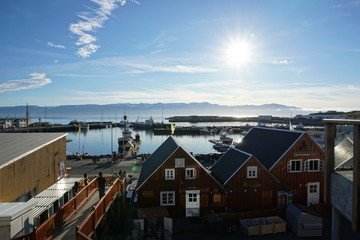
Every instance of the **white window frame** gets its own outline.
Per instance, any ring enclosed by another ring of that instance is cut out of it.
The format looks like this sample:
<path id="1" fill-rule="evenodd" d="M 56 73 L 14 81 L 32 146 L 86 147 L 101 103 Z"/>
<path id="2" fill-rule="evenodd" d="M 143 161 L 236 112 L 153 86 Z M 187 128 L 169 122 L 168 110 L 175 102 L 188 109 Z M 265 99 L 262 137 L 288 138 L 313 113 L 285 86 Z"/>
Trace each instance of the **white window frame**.
<path id="1" fill-rule="evenodd" d="M 175 168 L 184 168 L 185 166 L 185 158 L 175 158 Z"/>
<path id="2" fill-rule="evenodd" d="M 165 169 L 165 180 L 175 180 L 175 170 L 174 168 L 168 169 L 169 168 Z"/>
<path id="3" fill-rule="evenodd" d="M 305 161 L 304 166 L 304 171 L 311 172 L 318 172 L 323 171 L 323 161 L 322 161 L 319 159 L 309 159 Z M 310 163 L 313 162 L 318 162 L 317 167 L 318 165 L 318 169 L 313 169 L 313 166 L 315 166 Z"/>
<path id="4" fill-rule="evenodd" d="M 251 179 L 252 178 L 257 178 L 257 166 L 248 166 L 247 169 L 247 178 Z"/>
<path id="5" fill-rule="evenodd" d="M 175 206 L 175 191 L 161 191 L 160 194 L 160 206 Z M 165 196 L 165 200 L 164 202 L 164 198 Z"/>
<path id="6" fill-rule="evenodd" d="M 197 173 L 195 168 L 186 168 L 185 171 L 185 179 L 195 179 L 197 177 L 196 174 Z M 192 174 L 187 174 L 190 173 Z"/>
<path id="7" fill-rule="evenodd" d="M 288 172 L 293 173 L 303 172 L 303 163 L 302 159 L 291 159 L 293 160 L 289 160 L 288 165 Z M 300 162 L 300 169 L 298 170 L 292 170 L 292 166 L 294 162 Z"/>

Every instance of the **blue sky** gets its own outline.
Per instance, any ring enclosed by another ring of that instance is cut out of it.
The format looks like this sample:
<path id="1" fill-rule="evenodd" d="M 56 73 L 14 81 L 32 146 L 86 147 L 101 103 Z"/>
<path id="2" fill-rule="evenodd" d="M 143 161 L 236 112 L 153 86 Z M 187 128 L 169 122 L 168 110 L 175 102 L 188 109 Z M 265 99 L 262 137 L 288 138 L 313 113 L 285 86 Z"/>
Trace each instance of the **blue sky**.
<path id="1" fill-rule="evenodd" d="M 360 1 L 301 0 L 297 1 L 283 1 L 195 0 L 191 1 L 151 0 L 122 1 L 118 0 L 63 0 L 59 1 L 39 0 L 0 0 L 0 106 L 34 105 L 47 106 L 81 104 L 207 102 L 225 105 L 265 104 L 274 103 L 295 106 L 308 110 L 354 110 L 360 108 Z"/>

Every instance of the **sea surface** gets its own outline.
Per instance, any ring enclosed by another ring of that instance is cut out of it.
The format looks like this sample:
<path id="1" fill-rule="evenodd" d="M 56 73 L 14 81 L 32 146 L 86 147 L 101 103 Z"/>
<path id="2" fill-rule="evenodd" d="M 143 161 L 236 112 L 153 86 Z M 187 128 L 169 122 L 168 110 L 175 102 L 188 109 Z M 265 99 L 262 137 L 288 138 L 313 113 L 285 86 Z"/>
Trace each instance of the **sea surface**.
<path id="1" fill-rule="evenodd" d="M 118 152 L 118 144 L 117 139 L 122 136 L 123 128 L 113 127 L 114 128 L 92 129 L 87 130 L 80 133 L 76 132 L 68 132 L 67 139 L 71 139 L 72 141 L 67 143 L 67 152 L 72 153 L 87 153 L 91 155 L 95 155 L 110 154 L 114 151 Z M 204 153 L 202 154 L 217 152 L 213 149 L 213 145 L 208 139 L 218 139 L 221 135 L 175 135 L 174 138 L 189 152 L 196 154 Z M 133 138 L 136 134 L 140 135 L 141 144 L 140 153 L 144 154 L 153 153 L 170 135 L 154 135 L 153 130 L 137 130 L 131 129 Z M 189 126 L 193 125 L 198 126 L 215 126 L 220 127 L 245 125 L 247 123 L 239 122 L 218 122 L 214 123 L 199 123 L 195 124 L 191 123 L 176 123 L 176 126 Z M 73 119 L 67 118 L 46 119 L 47 122 L 54 123 L 68 124 Z M 242 139 L 243 135 L 239 133 L 235 134 L 227 134 L 227 136 L 232 137 L 236 143 Z M 129 121 L 136 121 L 135 117 L 129 117 Z M 99 121 L 99 119 L 86 119 L 86 121 Z M 163 119 L 156 119 L 154 120 L 159 122 Z"/>
<path id="2" fill-rule="evenodd" d="M 109 154 L 114 151 L 118 152 L 118 144 L 117 139 L 121 137 L 123 128 L 116 127 L 112 128 L 107 128 L 82 131 L 81 133 L 75 132 L 69 132 L 66 139 L 70 139 L 73 141 L 67 143 L 67 152 L 74 153 L 86 153 L 93 155 Z M 173 136 L 186 150 L 195 154 L 202 153 L 212 153 L 217 151 L 212 148 L 213 144 L 209 142 L 209 139 L 219 138 L 221 135 L 177 135 Z M 170 135 L 154 135 L 152 130 L 132 130 L 132 136 L 135 137 L 135 134 L 139 134 L 141 142 L 140 153 L 153 153 Z M 243 136 L 242 134 L 227 134 L 227 136 L 232 137 L 237 142 L 241 140 Z"/>

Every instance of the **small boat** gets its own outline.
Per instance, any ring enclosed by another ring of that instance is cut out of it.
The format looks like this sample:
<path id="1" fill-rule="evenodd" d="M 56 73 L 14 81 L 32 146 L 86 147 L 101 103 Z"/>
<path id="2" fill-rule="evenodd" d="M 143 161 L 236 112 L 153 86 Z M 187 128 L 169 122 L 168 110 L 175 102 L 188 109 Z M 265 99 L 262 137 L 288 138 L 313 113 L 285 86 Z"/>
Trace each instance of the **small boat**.
<path id="1" fill-rule="evenodd" d="M 230 147 L 234 146 L 233 138 L 229 137 L 226 136 L 226 131 L 221 130 L 221 135 L 219 139 L 211 139 L 208 141 L 214 144 L 213 147 L 214 149 L 220 152 L 224 152 L 228 150 Z"/>

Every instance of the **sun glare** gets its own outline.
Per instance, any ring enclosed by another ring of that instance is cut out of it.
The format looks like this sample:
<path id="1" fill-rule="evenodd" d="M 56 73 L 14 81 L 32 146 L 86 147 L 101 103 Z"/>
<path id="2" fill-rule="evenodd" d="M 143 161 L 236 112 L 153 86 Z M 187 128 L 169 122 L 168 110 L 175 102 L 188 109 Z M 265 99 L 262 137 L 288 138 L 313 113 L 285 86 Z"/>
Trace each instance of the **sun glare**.
<path id="1" fill-rule="evenodd" d="M 225 60 L 228 65 L 235 67 L 239 67 L 243 66 L 247 64 L 251 61 L 252 55 L 252 48 L 250 44 L 248 42 L 244 41 L 234 41 L 236 42 L 229 43 L 225 51 Z"/>

